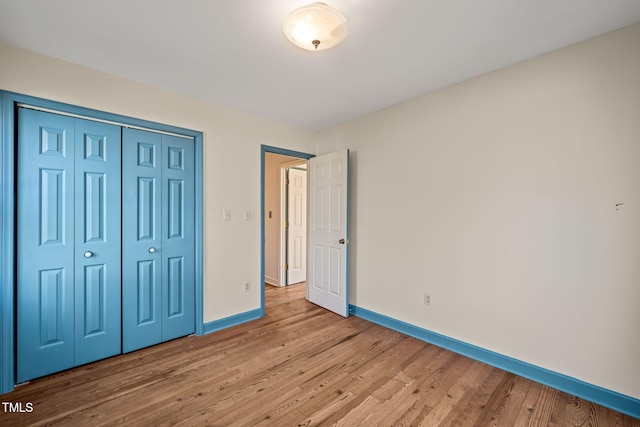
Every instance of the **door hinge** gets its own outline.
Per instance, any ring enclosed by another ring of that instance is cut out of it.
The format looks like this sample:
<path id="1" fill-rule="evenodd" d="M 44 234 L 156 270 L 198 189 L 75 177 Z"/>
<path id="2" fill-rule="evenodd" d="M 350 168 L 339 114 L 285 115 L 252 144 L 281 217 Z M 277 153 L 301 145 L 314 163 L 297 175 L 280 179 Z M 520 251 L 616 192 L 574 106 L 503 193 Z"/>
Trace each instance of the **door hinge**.
<path id="1" fill-rule="evenodd" d="M 285 181 L 285 185 L 289 185 L 290 183 L 289 178 L 286 178 Z"/>
<path id="2" fill-rule="evenodd" d="M 287 264 L 285 264 L 285 270 L 288 270 L 289 269 L 289 265 Z"/>
<path id="3" fill-rule="evenodd" d="M 285 222 L 284 226 L 288 228 L 289 226 L 289 221 L 285 221 Z"/>

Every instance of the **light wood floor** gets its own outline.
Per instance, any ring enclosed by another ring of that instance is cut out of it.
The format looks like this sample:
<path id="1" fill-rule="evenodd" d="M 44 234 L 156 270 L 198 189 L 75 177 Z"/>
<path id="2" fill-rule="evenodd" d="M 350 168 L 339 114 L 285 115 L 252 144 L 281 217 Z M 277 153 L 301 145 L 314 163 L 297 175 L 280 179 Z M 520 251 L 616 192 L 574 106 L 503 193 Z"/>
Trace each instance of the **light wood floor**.
<path id="1" fill-rule="evenodd" d="M 157 426 L 161 425 L 210 426 L 312 426 L 316 425 L 369 426 L 640 426 L 640 420 L 632 418 L 354 317 L 344 319 L 304 301 L 304 284 L 283 288 L 266 287 L 267 315 L 262 319 L 200 337 L 187 337 L 36 380 L 0 397 L 3 402 L 32 402 L 34 412 L 17 414 L 0 413 L 0 425 L 57 425 L 68 426 L 123 425 Z"/>

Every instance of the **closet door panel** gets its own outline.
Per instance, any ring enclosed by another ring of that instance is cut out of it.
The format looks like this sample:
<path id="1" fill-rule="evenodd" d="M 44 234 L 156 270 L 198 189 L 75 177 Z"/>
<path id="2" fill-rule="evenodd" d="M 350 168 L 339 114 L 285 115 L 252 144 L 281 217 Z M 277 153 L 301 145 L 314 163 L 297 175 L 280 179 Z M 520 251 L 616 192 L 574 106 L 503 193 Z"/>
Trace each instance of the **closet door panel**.
<path id="1" fill-rule="evenodd" d="M 120 126 L 78 119 L 75 124 L 76 145 L 75 200 L 75 275 L 76 279 L 75 296 L 75 362 L 79 365 L 121 353 L 121 132 Z"/>
<path id="2" fill-rule="evenodd" d="M 178 137 L 163 135 L 163 198 L 162 255 L 164 269 L 163 273 L 163 332 L 162 337 L 163 341 L 190 334 L 195 332 L 195 295 L 194 210 L 194 149 L 193 140 Z"/>
<path id="3" fill-rule="evenodd" d="M 18 161 L 17 168 L 19 188 L 17 199 L 17 321 L 17 382 L 23 382 L 27 380 L 72 367 L 74 363 L 74 132 L 74 119 L 62 116 L 20 108 L 18 112 Z"/>
<path id="4" fill-rule="evenodd" d="M 122 282 L 123 332 L 122 343 L 124 352 L 128 352 L 162 342 L 162 320 L 161 311 L 162 291 L 161 287 L 162 237 L 160 232 L 161 222 L 161 207 L 162 143 L 160 134 L 127 128 L 123 130 L 122 174 L 123 178 L 122 192 L 123 212 L 122 240 L 123 276 Z"/>

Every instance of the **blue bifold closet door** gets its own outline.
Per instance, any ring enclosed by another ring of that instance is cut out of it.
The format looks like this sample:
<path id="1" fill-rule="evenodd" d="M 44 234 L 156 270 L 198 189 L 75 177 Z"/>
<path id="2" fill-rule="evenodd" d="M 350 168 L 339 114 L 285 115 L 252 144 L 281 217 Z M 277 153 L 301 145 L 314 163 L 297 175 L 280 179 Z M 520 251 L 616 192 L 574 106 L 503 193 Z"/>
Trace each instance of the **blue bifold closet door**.
<path id="1" fill-rule="evenodd" d="M 17 383 L 120 353 L 121 343 L 121 127 L 113 125 L 20 108 L 18 114 L 17 267 Z"/>
<path id="2" fill-rule="evenodd" d="M 123 133 L 123 214 L 122 246 L 123 266 L 123 352 L 128 352 L 195 332 L 194 221 L 194 145 L 191 139 L 134 129 L 124 128 Z"/>
<path id="3" fill-rule="evenodd" d="M 194 158 L 194 139 L 123 128 L 121 126 L 28 109 L 18 108 L 17 213 L 17 379 L 18 383 L 121 353 L 130 351 L 193 333 L 195 329 Z"/>

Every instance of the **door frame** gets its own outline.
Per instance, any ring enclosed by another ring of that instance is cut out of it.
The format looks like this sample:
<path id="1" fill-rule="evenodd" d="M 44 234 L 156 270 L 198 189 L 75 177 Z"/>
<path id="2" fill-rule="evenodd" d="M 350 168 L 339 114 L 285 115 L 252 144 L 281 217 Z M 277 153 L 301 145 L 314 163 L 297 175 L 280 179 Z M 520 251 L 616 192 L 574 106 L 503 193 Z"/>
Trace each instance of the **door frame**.
<path id="1" fill-rule="evenodd" d="M 308 160 L 316 155 L 267 145 L 261 145 L 261 150 L 260 159 L 261 163 L 260 172 L 260 316 L 265 316 L 265 159 L 267 153 L 278 154 L 301 159 Z"/>
<path id="2" fill-rule="evenodd" d="M 17 188 L 15 163 L 16 159 L 16 136 L 17 111 L 18 105 L 23 104 L 58 113 L 155 131 L 194 138 L 195 160 L 195 287 L 195 325 L 196 335 L 204 334 L 203 313 L 203 137 L 202 132 L 72 105 L 7 91 L 0 91 L 0 395 L 9 392 L 15 387 L 15 319 L 16 241 L 16 201 L 15 192 Z"/>

